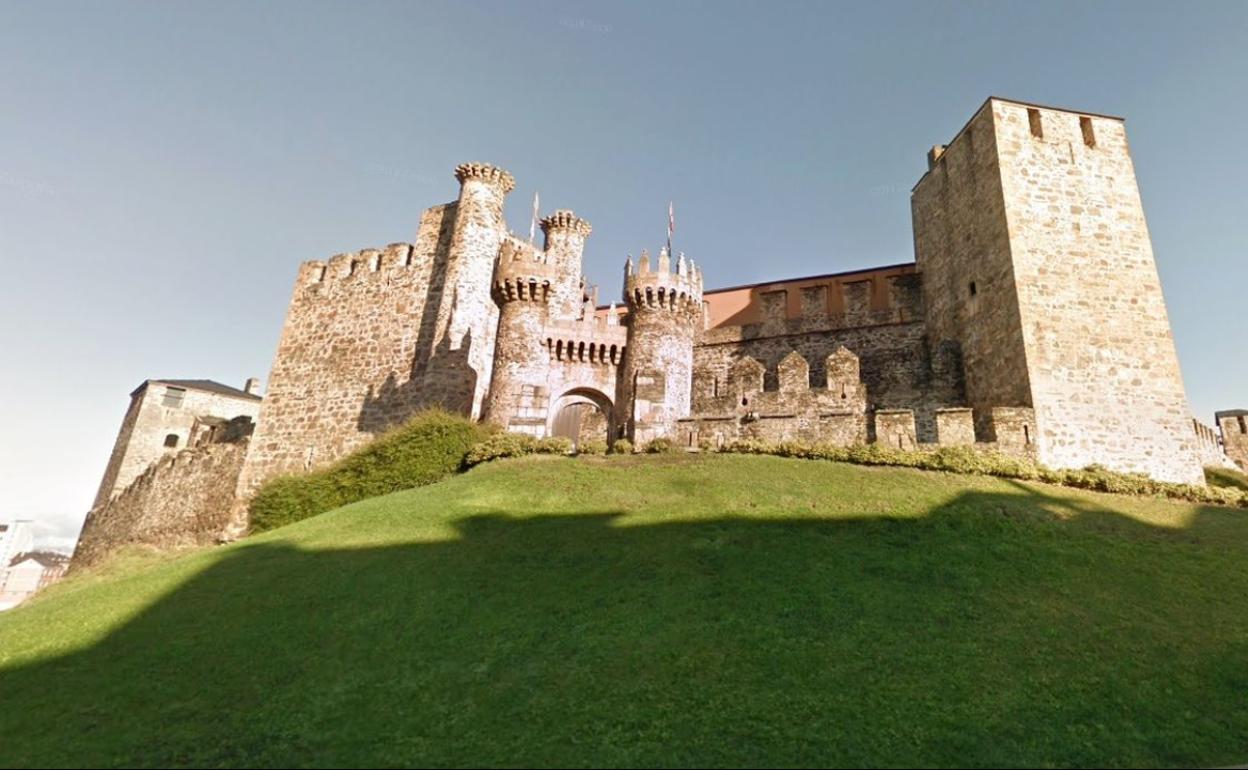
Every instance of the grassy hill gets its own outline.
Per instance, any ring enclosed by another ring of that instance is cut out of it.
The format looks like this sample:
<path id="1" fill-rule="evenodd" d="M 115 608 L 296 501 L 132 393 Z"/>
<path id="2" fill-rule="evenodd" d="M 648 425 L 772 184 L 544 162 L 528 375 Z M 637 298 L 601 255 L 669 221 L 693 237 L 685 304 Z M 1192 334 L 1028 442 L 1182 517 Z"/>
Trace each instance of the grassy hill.
<path id="1" fill-rule="evenodd" d="M 1221 765 L 1248 762 L 1248 514 L 1241 511 L 1090 493 L 1003 480 L 764 457 L 683 456 L 572 458 L 536 457 L 492 463 L 435 485 L 365 501 L 225 547 L 175 557 L 134 555 L 53 589 L 28 606 L 0 617 L 0 765 L 751 765 Z"/>

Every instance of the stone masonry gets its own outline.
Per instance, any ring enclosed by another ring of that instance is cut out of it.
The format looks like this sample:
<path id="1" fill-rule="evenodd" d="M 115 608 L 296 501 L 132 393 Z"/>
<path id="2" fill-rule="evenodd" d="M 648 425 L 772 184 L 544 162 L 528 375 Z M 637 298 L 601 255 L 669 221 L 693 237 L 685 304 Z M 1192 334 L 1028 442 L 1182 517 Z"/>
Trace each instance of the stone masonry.
<path id="1" fill-rule="evenodd" d="M 128 486 L 158 460 L 202 442 L 203 432 L 234 418 L 243 417 L 253 422 L 259 414 L 261 401 L 252 379 L 241 390 L 207 380 L 147 380 L 130 394 L 131 399 L 106 470 L 92 507 L 102 506 Z"/>
<path id="2" fill-rule="evenodd" d="M 674 268 L 665 247 L 660 253 L 656 270 L 652 271 L 648 254 L 643 251 L 635 271 L 630 257 L 626 265 L 624 294 L 628 305 L 628 350 L 621 379 L 620 419 L 632 441 L 642 443 L 672 434 L 677 420 L 689 415 L 693 380 L 693 344 L 702 314 L 702 275 L 681 253 Z"/>
<path id="3" fill-rule="evenodd" d="M 1122 120 L 990 98 L 948 147 L 933 149 L 930 168 L 912 193 L 917 264 L 923 277 L 930 339 L 955 341 L 962 350 L 968 403 L 973 407 L 1030 406 L 1035 411 L 1038 458 L 1053 467 L 1079 467 L 1094 463 L 1177 482 L 1204 483 L 1191 419 Z"/>
<path id="4" fill-rule="evenodd" d="M 1248 472 L 1248 410 L 1238 409 L 1217 412 L 1215 417 L 1221 436 L 1223 449 L 1227 457 L 1244 472 Z"/>
<path id="5" fill-rule="evenodd" d="M 248 445 L 247 436 L 233 436 L 234 440 L 208 443 L 170 455 L 151 465 L 124 490 L 88 514 L 70 566 L 74 570 L 97 562 L 122 547 L 136 545 L 165 549 L 213 544 L 218 541 L 226 527 L 234 496 L 234 488 Z"/>
<path id="6" fill-rule="evenodd" d="M 426 407 L 437 406 L 517 432 L 609 441 L 624 436 L 639 445 L 664 436 L 688 448 L 714 446 L 740 439 L 848 444 L 876 441 L 903 448 L 937 445 L 989 447 L 1064 468 L 1098 464 L 1173 481 L 1203 483 L 1201 467 L 1225 457 L 1209 429 L 1191 420 L 1122 120 L 990 97 L 948 145 L 935 145 L 911 198 L 916 262 L 715 290 L 704 290 L 702 270 L 680 253 L 626 260 L 622 306 L 601 306 L 583 274 L 583 254 L 593 227 L 576 213 L 561 209 L 543 219 L 541 248 L 508 232 L 503 207 L 515 180 L 502 168 L 478 162 L 456 167 L 457 199 L 423 211 L 416 241 L 346 253 L 300 266 L 263 403 L 249 403 L 259 422 L 246 450 L 211 448 L 241 458 L 228 496 L 199 494 L 206 464 L 158 465 L 166 450 L 127 456 L 133 433 L 157 435 L 133 403 L 100 491 L 104 501 L 144 472 L 148 481 L 122 504 L 156 513 L 123 513 L 127 521 L 193 521 L 197 538 L 221 513 L 168 508 L 161 495 L 181 494 L 211 507 L 230 502 L 228 536 L 247 530 L 247 499 L 266 479 L 325 466 Z M 1248 432 L 1242 411 L 1217 417 L 1225 453 L 1248 464 Z"/>

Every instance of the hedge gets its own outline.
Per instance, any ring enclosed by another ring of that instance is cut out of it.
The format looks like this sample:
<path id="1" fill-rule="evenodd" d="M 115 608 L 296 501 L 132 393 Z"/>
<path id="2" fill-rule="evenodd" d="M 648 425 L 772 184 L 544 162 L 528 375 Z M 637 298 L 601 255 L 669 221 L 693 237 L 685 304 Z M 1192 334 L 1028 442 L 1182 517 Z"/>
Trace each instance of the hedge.
<path id="1" fill-rule="evenodd" d="M 286 525 L 363 499 L 436 482 L 460 470 L 466 454 L 490 434 L 489 429 L 465 418 L 439 410 L 428 410 L 417 415 L 403 425 L 384 434 L 326 469 L 298 475 L 278 477 L 263 485 L 250 503 L 251 530 L 257 532 Z"/>
<path id="2" fill-rule="evenodd" d="M 1099 465 L 1092 465 L 1082 469 L 1051 469 L 1026 459 L 968 447 L 941 447 L 934 449 L 903 450 L 879 444 L 858 445 L 843 447 L 826 444 L 776 443 L 753 440 L 739 440 L 722 446 L 720 452 L 759 454 L 835 461 L 869 465 L 910 467 L 919 469 L 994 476 L 1036 481 L 1102 492 L 1154 496 L 1200 503 L 1248 508 L 1248 490 L 1227 486 L 1204 486 L 1158 481 L 1142 474 L 1116 472 Z"/>

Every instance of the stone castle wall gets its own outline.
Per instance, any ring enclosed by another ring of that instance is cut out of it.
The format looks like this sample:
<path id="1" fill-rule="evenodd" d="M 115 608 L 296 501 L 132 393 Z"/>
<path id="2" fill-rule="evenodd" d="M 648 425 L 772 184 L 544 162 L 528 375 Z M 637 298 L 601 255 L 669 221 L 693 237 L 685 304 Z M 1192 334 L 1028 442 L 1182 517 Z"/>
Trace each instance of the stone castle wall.
<path id="1" fill-rule="evenodd" d="M 265 481 L 279 474 L 303 472 L 332 462 L 423 408 L 437 406 L 475 418 L 480 415 L 491 380 L 498 311 L 490 297 L 492 275 L 505 230 L 502 204 L 515 183 L 508 173 L 491 165 L 463 164 L 455 170 L 461 186 L 458 201 L 430 208 L 422 214 L 416 242 L 337 255 L 326 262 L 312 261 L 301 266 L 282 332 L 256 434 L 237 488 L 241 504 Z M 238 511 L 236 526 L 242 528 L 243 511 Z"/>
<path id="2" fill-rule="evenodd" d="M 778 386 L 774 391 L 765 389 L 766 366 L 746 355 L 734 361 L 723 381 L 712 383 L 710 388 L 698 387 L 694 398 L 693 417 L 679 421 L 676 440 L 687 447 L 719 447 L 738 439 L 824 443 L 842 446 L 866 443 L 868 439 L 868 393 L 860 378 L 860 364 L 857 357 L 843 346 L 826 358 L 821 368 L 825 374 L 819 386 L 812 388 L 809 362 L 797 352 L 791 350 L 777 366 Z"/>
<path id="3" fill-rule="evenodd" d="M 988 440 L 977 438 L 975 414 L 970 407 L 942 407 L 934 410 L 932 433 L 921 435 L 914 409 L 872 408 L 867 386 L 862 382 L 860 360 L 843 346 L 822 362 L 823 382 L 812 387 L 809 362 L 795 351 L 790 351 L 777 366 L 778 387 L 774 390 L 764 389 L 766 367 L 748 355 L 735 361 L 723 383 L 715 383 L 713 392 L 702 391 L 695 397 L 693 416 L 678 421 L 674 439 L 683 447 L 718 448 L 738 440 L 847 446 L 876 443 L 905 451 L 935 446 L 970 446 L 1034 459 L 1034 444 L 1029 440 L 1034 430 L 1034 415 L 1026 408 L 994 408 L 979 421 L 987 426 Z"/>
<path id="4" fill-rule="evenodd" d="M 914 274 L 889 278 L 886 293 L 873 292 L 869 282 L 846 283 L 840 312 L 833 312 L 826 287 L 816 286 L 803 289 L 799 315 L 794 316 L 792 302 L 784 291 L 761 294 L 761 320 L 757 323 L 708 329 L 700 333 L 694 352 L 694 400 L 696 413 L 707 397 L 729 380 L 735 363 L 747 357 L 761 363 L 764 373 L 764 391 L 779 391 L 780 362 L 793 351 L 809 363 L 810 384 L 822 386 L 826 381 L 825 361 L 842 347 L 857 356 L 871 409 L 913 409 L 917 414 L 919 435 L 923 441 L 935 441 L 936 409 L 966 405 L 956 347 L 931 348 L 922 319 L 919 279 Z M 871 296 L 883 297 L 872 303 Z"/>
<path id="5" fill-rule="evenodd" d="M 93 564 L 120 548 L 130 545 L 143 545 L 164 549 L 207 545 L 217 542 L 225 530 L 234 498 L 234 490 L 248 445 L 246 438 L 230 443 L 212 443 L 179 452 L 156 462 L 109 502 L 88 513 L 71 565 L 76 569 Z"/>
<path id="6" fill-rule="evenodd" d="M 433 357 L 452 357 L 434 347 L 431 307 L 440 304 L 455 205 L 431 208 L 423 214 L 417 242 L 338 255 L 326 262 L 314 261 L 301 265 L 290 303 L 240 491 L 245 495 L 267 478 L 286 473 L 301 472 L 332 462 L 417 410 L 423 402 L 425 369 Z"/>
<path id="7" fill-rule="evenodd" d="M 1235 464 L 1224 451 L 1218 430 L 1192 418 L 1192 427 L 1196 437 L 1196 450 L 1201 464 L 1207 468 L 1234 468 Z"/>

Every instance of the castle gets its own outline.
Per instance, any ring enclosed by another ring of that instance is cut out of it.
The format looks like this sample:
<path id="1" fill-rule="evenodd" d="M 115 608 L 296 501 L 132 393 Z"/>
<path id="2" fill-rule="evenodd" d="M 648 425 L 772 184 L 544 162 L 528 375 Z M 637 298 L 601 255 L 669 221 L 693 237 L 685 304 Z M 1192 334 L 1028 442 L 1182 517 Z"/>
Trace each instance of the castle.
<path id="1" fill-rule="evenodd" d="M 1201 485 L 1204 465 L 1226 461 L 1222 448 L 1248 452 L 1242 413 L 1219 413 L 1222 438 L 1191 418 L 1122 119 L 990 97 L 947 145 L 934 146 L 911 196 L 915 251 L 914 263 L 716 290 L 705 289 L 702 266 L 664 249 L 625 264 L 621 305 L 600 306 L 582 274 L 582 255 L 593 228 L 573 211 L 560 210 L 542 220 L 542 247 L 508 233 L 502 209 L 515 180 L 497 166 L 472 162 L 457 167 L 458 198 L 423 211 L 416 241 L 344 254 L 301 265 L 259 415 L 242 408 L 213 418 L 256 416 L 254 436 L 233 430 L 228 461 L 216 441 L 161 458 L 142 472 L 110 473 L 84 530 L 85 553 L 97 553 L 120 540 L 175 542 L 246 531 L 246 500 L 268 478 L 325 466 L 424 407 L 435 405 L 518 432 L 644 444 L 660 436 L 694 449 L 746 438 L 857 443 L 875 441 L 905 448 L 929 444 L 978 445 L 1027 456 L 1054 467 L 1101 466 Z M 130 450 L 125 429 L 114 456 L 148 457 Z"/>

